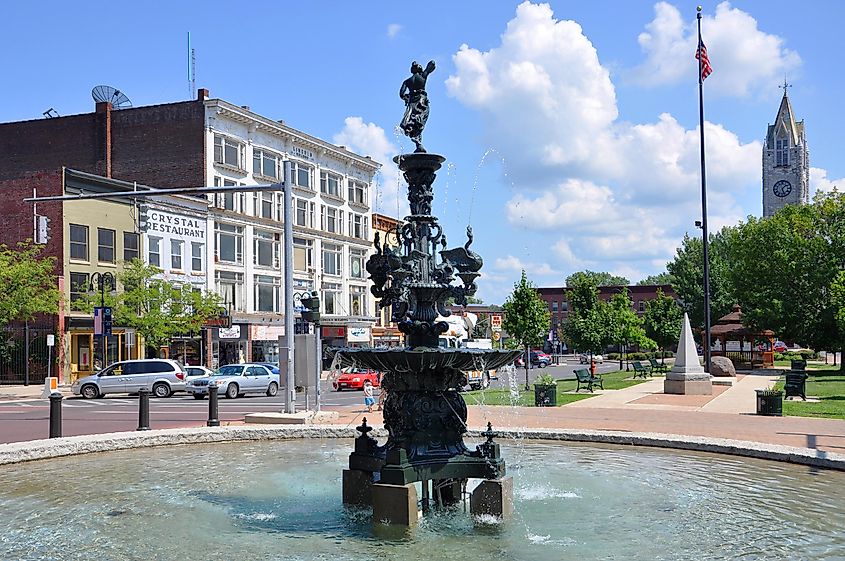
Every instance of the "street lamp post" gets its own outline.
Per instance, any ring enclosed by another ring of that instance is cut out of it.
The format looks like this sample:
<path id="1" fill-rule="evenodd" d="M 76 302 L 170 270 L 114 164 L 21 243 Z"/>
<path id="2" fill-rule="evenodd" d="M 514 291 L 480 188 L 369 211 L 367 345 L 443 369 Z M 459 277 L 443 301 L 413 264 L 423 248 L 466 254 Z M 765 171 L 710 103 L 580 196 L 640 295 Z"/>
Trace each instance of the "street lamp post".
<path id="1" fill-rule="evenodd" d="M 105 294 L 106 290 L 113 291 L 115 288 L 115 276 L 110 272 L 94 272 L 91 277 L 91 284 L 89 292 L 93 292 L 96 285 L 96 289 L 100 294 L 100 306 L 102 315 L 105 307 Z M 106 367 L 107 357 L 107 333 L 106 326 L 102 324 L 100 336 L 101 356 L 101 368 Z"/>

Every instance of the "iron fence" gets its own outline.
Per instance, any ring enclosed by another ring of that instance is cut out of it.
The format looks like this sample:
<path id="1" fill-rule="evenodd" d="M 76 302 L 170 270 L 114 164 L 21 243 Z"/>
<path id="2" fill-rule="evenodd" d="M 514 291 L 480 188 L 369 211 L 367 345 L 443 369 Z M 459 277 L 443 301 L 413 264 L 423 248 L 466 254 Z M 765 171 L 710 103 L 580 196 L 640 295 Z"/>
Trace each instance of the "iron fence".
<path id="1" fill-rule="evenodd" d="M 49 324 L 19 325 L 0 328 L 0 385 L 42 384 L 47 374 L 48 356 L 47 335 L 56 333 L 56 325 Z M 56 347 L 53 347 L 51 357 L 52 362 L 51 373 L 56 376 L 57 368 Z"/>

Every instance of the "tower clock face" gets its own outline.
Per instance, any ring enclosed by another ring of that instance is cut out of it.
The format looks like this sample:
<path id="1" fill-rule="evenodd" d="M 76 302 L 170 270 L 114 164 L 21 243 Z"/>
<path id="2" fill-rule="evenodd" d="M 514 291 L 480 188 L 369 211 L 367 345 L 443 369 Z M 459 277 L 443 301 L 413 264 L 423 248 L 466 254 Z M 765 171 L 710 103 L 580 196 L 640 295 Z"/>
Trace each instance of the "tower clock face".
<path id="1" fill-rule="evenodd" d="M 792 187 L 788 181 L 784 180 L 779 180 L 774 184 L 773 188 L 773 192 L 775 196 L 781 197 L 785 197 L 791 193 Z"/>

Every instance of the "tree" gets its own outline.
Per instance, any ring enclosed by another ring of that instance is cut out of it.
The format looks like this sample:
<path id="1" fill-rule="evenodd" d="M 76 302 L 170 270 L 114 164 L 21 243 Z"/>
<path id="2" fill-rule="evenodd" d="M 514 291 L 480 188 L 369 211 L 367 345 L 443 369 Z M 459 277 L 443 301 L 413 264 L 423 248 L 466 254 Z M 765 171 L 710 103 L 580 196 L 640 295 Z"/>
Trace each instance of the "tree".
<path id="1" fill-rule="evenodd" d="M 840 334 L 845 334 L 845 270 L 841 270 L 837 275 L 831 286 L 831 302 L 834 308 L 835 320 Z M 840 370 L 845 372 L 845 355 L 840 364 Z"/>
<path id="2" fill-rule="evenodd" d="M 136 329 L 148 346 L 157 350 L 175 336 L 197 333 L 208 318 L 218 315 L 222 311 L 221 298 L 216 294 L 195 290 L 191 285 L 177 283 L 158 277 L 162 270 L 136 259 L 126 264 L 123 271 L 117 274 L 119 284 L 123 286 L 123 291 L 118 293 L 105 293 L 104 304 L 113 308 L 112 315 L 114 323 Z M 95 305 L 99 305 L 101 296 L 95 294 L 85 296 L 75 304 L 78 309 L 90 312 Z"/>
<path id="3" fill-rule="evenodd" d="M 46 257 L 41 255 L 44 246 L 34 245 L 30 240 L 18 244 L 14 249 L 0 244 L 0 284 L 5 292 L 0 300 L 0 326 L 4 326 L 14 321 L 29 321 L 39 314 L 54 314 L 58 312 L 61 295 L 58 288 L 54 257 Z"/>
<path id="4" fill-rule="evenodd" d="M 569 310 L 564 328 L 564 338 L 571 347 L 580 352 L 587 352 L 592 354 L 601 353 L 605 346 L 616 341 L 610 341 L 614 336 L 613 317 L 609 310 L 609 306 L 598 299 L 598 289 L 595 283 L 595 277 L 588 275 L 579 275 L 572 278 L 572 284 L 568 284 L 567 299 L 569 303 Z"/>
<path id="5" fill-rule="evenodd" d="M 672 262 L 667 263 L 667 269 L 672 278 L 671 285 L 680 299 L 693 327 L 704 328 L 703 247 L 702 238 L 693 238 L 686 234 Z M 728 277 L 730 262 L 728 246 L 732 237 L 733 229 L 727 227 L 710 236 L 708 248 L 710 267 L 709 283 L 710 287 L 710 307 L 711 323 L 730 312 L 736 300 L 733 290 L 733 286 Z"/>
<path id="6" fill-rule="evenodd" d="M 835 191 L 818 194 L 811 205 L 788 205 L 771 217 L 761 219 L 749 217 L 747 222 L 737 227 L 729 244 L 730 266 L 728 274 L 737 302 L 743 309 L 743 323 L 755 329 L 772 329 L 783 339 L 820 349 L 842 349 L 845 345 L 845 334 L 837 320 L 839 308 L 835 302 L 840 274 L 845 262 L 845 195 Z"/>
<path id="7" fill-rule="evenodd" d="M 660 349 L 662 357 L 666 349 L 678 341 L 682 322 L 682 311 L 673 298 L 663 294 L 662 290 L 658 289 L 656 298 L 647 302 L 643 322 L 646 336 L 655 342 Z"/>
<path id="8" fill-rule="evenodd" d="M 571 274 L 565 279 L 565 287 L 574 287 L 581 279 L 586 278 L 590 280 L 596 286 L 626 286 L 630 285 L 629 279 L 621 276 L 616 276 L 606 272 L 597 272 L 586 270 Z"/>
<path id="9" fill-rule="evenodd" d="M 656 346 L 654 342 L 648 338 L 642 325 L 643 321 L 633 309 L 633 305 L 626 287 L 620 292 L 613 295 L 608 305 L 612 319 L 610 323 L 612 329 L 610 336 L 611 341 L 620 346 L 620 369 L 621 371 L 624 359 L 623 355 L 629 347 L 634 345 L 644 348 L 652 348 Z"/>
<path id="10" fill-rule="evenodd" d="M 658 285 L 673 284 L 674 278 L 672 274 L 668 272 L 663 272 L 656 274 L 647 276 L 636 283 L 638 286 L 649 285 Z"/>
<path id="11" fill-rule="evenodd" d="M 525 271 L 523 269 L 520 281 L 514 284 L 514 289 L 502 307 L 504 314 L 502 328 L 518 342 L 520 347 L 525 349 L 525 389 L 529 390 L 528 371 L 530 364 L 530 347 L 539 344 L 548 333 L 550 326 L 550 314 L 546 304 L 540 297 L 533 283 L 527 279 Z"/>

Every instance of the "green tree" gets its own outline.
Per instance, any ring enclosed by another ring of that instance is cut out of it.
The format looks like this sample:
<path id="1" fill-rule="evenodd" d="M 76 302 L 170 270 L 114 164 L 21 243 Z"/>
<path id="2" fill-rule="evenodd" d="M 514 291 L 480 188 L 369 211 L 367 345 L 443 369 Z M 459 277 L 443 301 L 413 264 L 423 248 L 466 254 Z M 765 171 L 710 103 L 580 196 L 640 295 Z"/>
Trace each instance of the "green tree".
<path id="1" fill-rule="evenodd" d="M 667 269 L 672 278 L 671 285 L 680 299 L 693 327 L 704 328 L 703 250 L 702 238 L 695 238 L 685 235 L 681 245 L 678 249 L 673 260 L 667 264 Z M 727 227 L 710 236 L 708 250 L 710 265 L 710 303 L 711 323 L 730 312 L 736 300 L 728 274 L 730 269 L 729 244 L 732 238 L 733 229 Z"/>
<path id="2" fill-rule="evenodd" d="M 653 348 L 657 345 L 646 336 L 642 320 L 633 309 L 633 304 L 626 288 L 620 292 L 614 294 L 608 304 L 609 311 L 613 319 L 609 323 L 611 327 L 610 338 L 613 344 L 620 345 L 620 371 L 623 365 L 624 355 L 629 347 L 636 345 L 641 348 Z"/>
<path id="3" fill-rule="evenodd" d="M 36 245 L 29 240 L 12 248 L 0 244 L 0 284 L 3 288 L 3 296 L 0 300 L 0 326 L 4 326 L 14 321 L 29 321 L 39 314 L 54 314 L 58 312 L 61 295 L 58 288 L 54 257 L 46 257 L 42 255 L 43 246 Z"/>
<path id="4" fill-rule="evenodd" d="M 836 301 L 840 273 L 845 265 L 845 195 L 835 191 L 818 194 L 811 205 L 789 205 L 771 217 L 761 219 L 752 217 L 736 228 L 729 246 L 731 267 L 728 274 L 737 302 L 742 306 L 744 323 L 755 329 L 772 329 L 781 338 L 821 350 L 842 349 L 845 345 L 845 334 L 837 320 L 839 310 Z"/>
<path id="5" fill-rule="evenodd" d="M 592 354 L 601 353 L 605 346 L 610 343 L 614 335 L 613 318 L 606 303 L 599 300 L 595 278 L 588 275 L 582 275 L 571 278 L 572 283 L 568 284 L 567 299 L 569 303 L 569 310 L 566 322 L 563 329 L 565 341 L 575 350 Z"/>
<path id="6" fill-rule="evenodd" d="M 587 278 L 596 286 L 626 286 L 630 285 L 629 279 L 621 276 L 616 276 L 606 272 L 597 272 L 587 270 L 574 273 L 568 276 L 565 281 L 565 286 L 570 288 L 579 283 L 582 279 Z"/>
<path id="7" fill-rule="evenodd" d="M 105 293 L 104 304 L 112 307 L 113 321 L 117 324 L 136 329 L 147 345 L 157 351 L 174 336 L 197 334 L 206 320 L 219 314 L 222 309 L 221 298 L 216 294 L 195 290 L 191 285 L 176 283 L 158 277 L 162 270 L 136 259 L 125 264 L 124 269 L 117 276 L 118 284 L 123 287 L 122 292 Z M 89 312 L 100 303 L 101 294 L 86 295 L 76 303 L 77 309 Z"/>
<path id="8" fill-rule="evenodd" d="M 636 283 L 638 286 L 651 285 L 656 285 L 673 284 L 674 278 L 672 274 L 667 272 L 663 272 L 656 274 L 647 276 Z"/>
<path id="9" fill-rule="evenodd" d="M 643 322 L 646 336 L 655 342 L 662 352 L 677 342 L 679 338 L 683 315 L 681 309 L 672 298 L 663 294 L 662 290 L 658 289 L 656 298 L 647 302 Z"/>
<path id="10" fill-rule="evenodd" d="M 550 314 L 546 304 L 540 297 L 533 283 L 527 279 L 525 271 L 523 270 L 519 281 L 515 283 L 513 291 L 509 296 L 502 307 L 504 314 L 502 325 L 503 329 L 515 340 L 519 342 L 519 347 L 525 349 L 525 389 L 529 390 L 528 371 L 530 364 L 530 346 L 540 344 L 549 331 L 550 325 Z"/>

